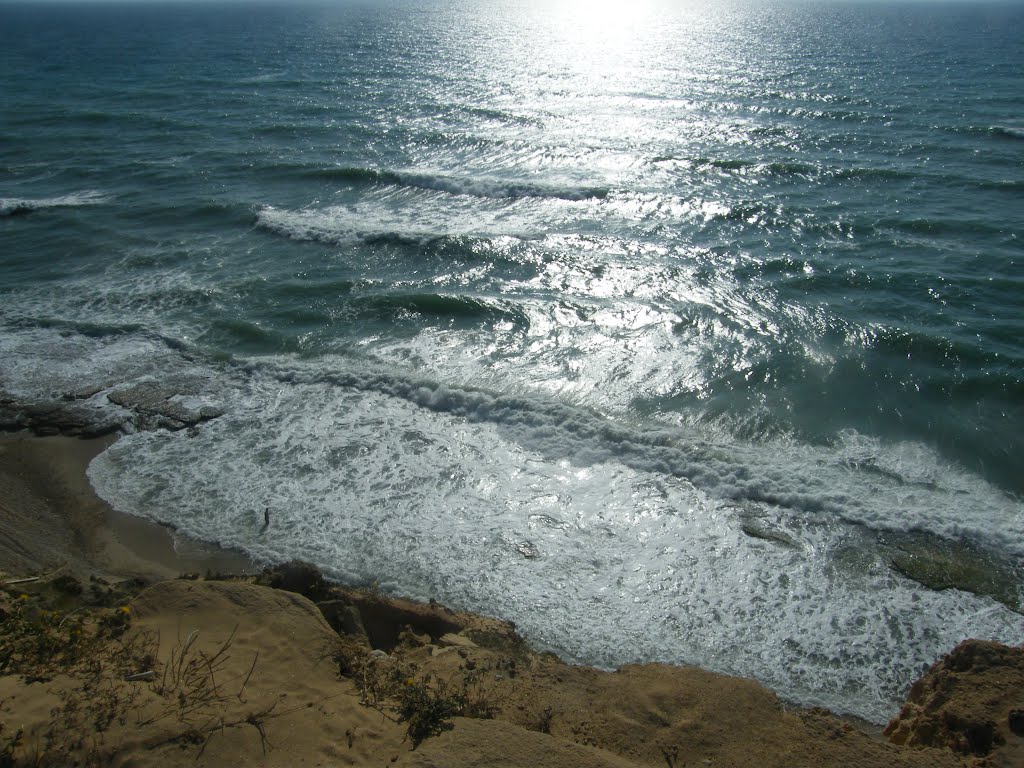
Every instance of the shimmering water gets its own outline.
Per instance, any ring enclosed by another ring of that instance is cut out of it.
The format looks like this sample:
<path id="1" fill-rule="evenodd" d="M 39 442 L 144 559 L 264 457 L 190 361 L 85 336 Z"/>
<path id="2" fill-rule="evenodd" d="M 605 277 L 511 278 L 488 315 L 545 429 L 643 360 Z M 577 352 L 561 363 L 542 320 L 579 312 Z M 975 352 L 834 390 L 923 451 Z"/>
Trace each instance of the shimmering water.
<path id="1" fill-rule="evenodd" d="M 967 636 L 1023 642 L 1024 471 L 1024 272 L 1024 10 L 1020 5 L 465 1 L 303 5 L 0 5 L 0 399 L 42 400 L 77 392 L 100 419 L 124 414 L 106 396 L 130 383 L 160 381 L 184 407 L 214 406 L 225 413 L 194 432 L 135 429 L 91 465 L 91 482 L 113 505 L 269 560 L 303 556 L 339 578 L 513 618 L 534 643 L 576 660 L 610 666 L 643 659 L 691 663 L 760 679 L 786 698 L 884 720 L 926 664 Z M 272 531 L 260 533 L 265 506 L 275 510 Z"/>

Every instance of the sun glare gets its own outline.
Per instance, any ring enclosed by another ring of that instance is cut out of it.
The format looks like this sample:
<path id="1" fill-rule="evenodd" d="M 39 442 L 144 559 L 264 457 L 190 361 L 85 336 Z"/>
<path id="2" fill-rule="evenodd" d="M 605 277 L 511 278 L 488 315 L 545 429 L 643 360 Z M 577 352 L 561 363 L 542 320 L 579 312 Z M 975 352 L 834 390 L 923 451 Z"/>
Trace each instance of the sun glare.
<path id="1" fill-rule="evenodd" d="M 577 30 L 581 36 L 586 37 L 597 35 L 605 35 L 612 38 L 619 37 L 645 18 L 651 10 L 650 0 L 564 0 L 563 10 L 570 18 L 566 21 Z"/>
<path id="2" fill-rule="evenodd" d="M 562 0 L 550 8 L 560 36 L 579 57 L 578 64 L 588 66 L 599 60 L 614 58 L 635 47 L 638 35 L 643 38 L 643 30 L 651 16 L 654 0 Z"/>

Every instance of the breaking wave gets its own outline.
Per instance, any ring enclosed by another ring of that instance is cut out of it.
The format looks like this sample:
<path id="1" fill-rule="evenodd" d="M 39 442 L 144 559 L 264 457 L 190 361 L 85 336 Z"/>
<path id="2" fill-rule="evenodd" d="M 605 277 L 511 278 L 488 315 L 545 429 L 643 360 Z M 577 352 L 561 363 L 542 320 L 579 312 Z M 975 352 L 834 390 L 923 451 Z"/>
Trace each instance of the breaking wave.
<path id="1" fill-rule="evenodd" d="M 850 431 L 834 446 L 719 441 L 671 427 L 618 421 L 537 393 L 503 393 L 455 386 L 366 366 L 354 359 L 334 365 L 253 359 L 225 370 L 227 413 L 191 438 L 179 434 L 139 433 L 126 437 L 93 463 L 89 475 L 101 494 L 121 510 L 155 517 L 192 535 L 245 550 L 263 560 L 304 557 L 345 581 L 379 579 L 384 588 L 474 609 L 489 609 L 516 621 L 534 642 L 581 661 L 611 666 L 644 659 L 692 663 L 760 679 L 784 695 L 885 721 L 912 676 L 968 633 L 1006 639 L 1019 629 L 1021 617 L 993 602 L 958 590 L 926 590 L 875 560 L 846 562 L 850 537 L 874 542 L 877 530 L 904 536 L 923 527 L 953 536 L 987 536 L 994 518 L 1021 550 L 1020 505 L 942 462 L 920 445 L 885 445 Z M 274 537 L 260 537 L 259 512 L 269 503 L 277 511 Z M 905 670 L 906 681 L 880 671 Z"/>
<path id="2" fill-rule="evenodd" d="M 481 176 L 457 176 L 406 171 L 396 171 L 357 167 L 340 167 L 306 171 L 307 176 L 360 183 L 373 183 L 417 188 L 442 192 L 446 194 L 499 199 L 546 198 L 576 201 L 606 198 L 611 190 L 601 187 L 579 187 L 561 186 Z"/>
<path id="3" fill-rule="evenodd" d="M 989 130 L 993 135 L 1004 138 L 1024 140 L 1024 127 L 1012 126 L 998 125 L 993 127 Z"/>
<path id="4" fill-rule="evenodd" d="M 97 191 L 84 191 L 61 196 L 48 198 L 0 198 L 0 217 L 23 215 L 38 211 L 54 208 L 82 206 L 100 204 L 107 200 L 106 195 Z"/>
<path id="5" fill-rule="evenodd" d="M 291 384 L 322 384 L 397 397 L 425 409 L 477 423 L 493 423 L 551 461 L 570 459 L 574 464 L 591 465 L 617 461 L 631 468 L 684 479 L 715 498 L 736 503 L 753 503 L 815 515 L 823 514 L 877 530 L 929 530 L 953 538 L 967 537 L 1024 555 L 1024 532 L 1020 503 L 969 474 L 946 465 L 925 447 L 907 444 L 887 447 L 849 430 L 834 449 L 783 441 L 764 446 L 737 443 L 709 444 L 701 438 L 647 425 L 637 429 L 584 409 L 533 394 L 522 396 L 452 388 L 388 374 L 307 372 L 294 369 L 271 369 L 276 379 Z M 992 515 L 1003 521 L 999 530 L 993 530 Z M 858 469 L 866 465 L 874 469 L 868 478 Z"/>
<path id="6" fill-rule="evenodd" d="M 420 215 L 411 206 L 400 211 L 340 206 L 318 209 L 289 210 L 266 206 L 256 213 L 256 226 L 266 231 L 300 241 L 320 242 L 335 245 L 348 245 L 356 243 L 381 244 L 421 247 L 456 243 L 464 238 L 479 239 L 502 237 L 530 239 L 539 235 L 525 225 L 519 228 L 496 213 L 485 211 L 456 220 L 448 218 L 443 211 L 429 210 Z"/>

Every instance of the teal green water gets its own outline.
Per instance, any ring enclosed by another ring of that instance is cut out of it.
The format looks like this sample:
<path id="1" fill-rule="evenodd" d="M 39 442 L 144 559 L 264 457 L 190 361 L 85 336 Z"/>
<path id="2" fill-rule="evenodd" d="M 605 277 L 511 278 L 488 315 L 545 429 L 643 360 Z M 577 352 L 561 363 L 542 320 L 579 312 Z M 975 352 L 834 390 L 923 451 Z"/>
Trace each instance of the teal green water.
<path id="1" fill-rule="evenodd" d="M 915 674 L 962 637 L 983 636 L 1019 643 L 1024 517 L 1024 332 L 1021 304 L 1024 204 L 1024 8 L 1011 4 L 754 3 L 742 4 L 465 2 L 449 3 L 0 5 L 0 394 L 28 401 L 88 390 L 98 419 L 122 413 L 105 394 L 130 382 L 171 382 L 184 405 L 224 410 L 195 435 L 136 428 L 92 465 L 92 483 L 113 505 L 271 560 L 302 555 L 334 575 L 514 618 L 534 642 L 580 661 L 610 665 L 648 659 L 693 663 L 761 679 L 787 697 L 884 721 Z M 951 586 L 908 570 L 907 557 L 950 559 Z M 268 504 L 279 510 L 272 540 L 255 524 Z M 966 583 L 965 560 L 982 563 L 979 579 Z"/>

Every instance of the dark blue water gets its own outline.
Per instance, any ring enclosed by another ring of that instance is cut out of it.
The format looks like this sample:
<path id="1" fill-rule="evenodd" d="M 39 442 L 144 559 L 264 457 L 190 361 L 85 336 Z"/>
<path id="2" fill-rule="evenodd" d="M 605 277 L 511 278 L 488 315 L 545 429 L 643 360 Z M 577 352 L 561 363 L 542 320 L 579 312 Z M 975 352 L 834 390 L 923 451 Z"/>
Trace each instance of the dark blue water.
<path id="1" fill-rule="evenodd" d="M 98 420 L 123 419 L 130 434 L 92 464 L 91 481 L 113 505 L 271 560 L 299 555 L 346 579 L 514 618 L 536 643 L 581 661 L 609 665 L 648 659 L 693 663 L 761 679 L 787 697 L 884 720 L 920 669 L 967 635 L 1019 642 L 1024 521 L 1024 317 L 1021 312 L 1024 181 L 1024 9 L 1019 4 L 454 2 L 448 3 L 0 5 L 0 399 L 34 402 L 71 395 Z M 179 407 L 224 412 L 195 431 L 166 431 L 106 397 L 136 384 L 163 387 Z M 261 536 L 262 509 L 275 507 L 276 536 Z"/>

